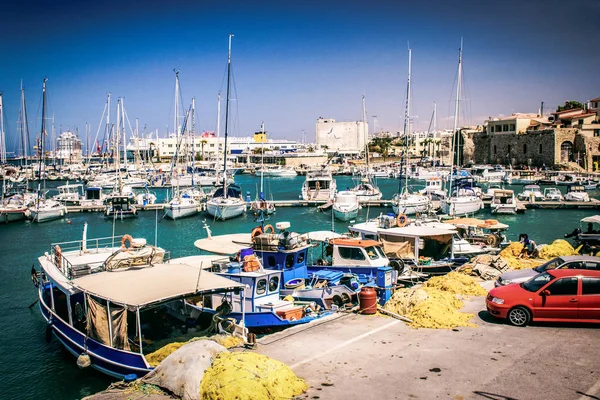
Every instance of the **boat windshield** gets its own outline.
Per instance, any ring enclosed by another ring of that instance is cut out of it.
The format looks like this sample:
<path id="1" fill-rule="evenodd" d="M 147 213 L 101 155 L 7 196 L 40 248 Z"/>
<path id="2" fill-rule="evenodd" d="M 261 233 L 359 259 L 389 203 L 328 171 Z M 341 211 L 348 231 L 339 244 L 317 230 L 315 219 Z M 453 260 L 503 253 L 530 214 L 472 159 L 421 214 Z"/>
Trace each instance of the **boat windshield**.
<path id="1" fill-rule="evenodd" d="M 365 250 L 367 254 L 371 260 L 375 260 L 379 258 L 379 253 L 376 246 L 368 246 L 370 247 L 366 247 Z"/>
<path id="2" fill-rule="evenodd" d="M 536 292 L 545 285 L 553 279 L 553 276 L 547 272 L 542 272 L 544 273 L 539 274 L 527 281 L 520 284 L 522 288 L 530 292 Z"/>

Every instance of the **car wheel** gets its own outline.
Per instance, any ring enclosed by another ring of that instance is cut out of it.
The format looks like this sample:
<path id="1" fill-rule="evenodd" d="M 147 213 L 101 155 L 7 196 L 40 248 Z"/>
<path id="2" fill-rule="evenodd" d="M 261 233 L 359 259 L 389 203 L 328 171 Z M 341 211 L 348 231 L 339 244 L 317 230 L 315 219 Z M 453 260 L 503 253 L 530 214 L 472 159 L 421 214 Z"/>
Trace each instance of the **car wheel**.
<path id="1" fill-rule="evenodd" d="M 514 308 L 510 310 L 507 316 L 508 320 L 512 325 L 521 327 L 525 326 L 529 323 L 531 319 L 531 315 L 528 309 L 524 307 L 519 306 Z"/>

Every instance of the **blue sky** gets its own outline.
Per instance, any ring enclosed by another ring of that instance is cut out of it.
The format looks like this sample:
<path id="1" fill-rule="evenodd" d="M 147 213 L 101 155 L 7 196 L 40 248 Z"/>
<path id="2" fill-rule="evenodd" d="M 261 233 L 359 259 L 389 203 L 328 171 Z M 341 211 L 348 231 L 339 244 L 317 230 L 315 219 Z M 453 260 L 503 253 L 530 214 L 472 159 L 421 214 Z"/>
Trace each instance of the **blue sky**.
<path id="1" fill-rule="evenodd" d="M 413 49 L 413 129 L 427 129 L 435 100 L 438 105 L 438 127 L 450 128 L 460 36 L 464 37 L 464 73 L 466 88 L 461 122 L 480 123 L 488 116 L 537 111 L 542 100 L 551 108 L 569 99 L 583 101 L 600 96 L 598 33 L 600 29 L 600 0 L 485 1 L 424 0 L 417 2 L 393 1 L 237 1 L 208 3 L 197 1 L 117 1 L 89 2 L 28 0 L 3 5 L 0 14 L 0 91 L 3 91 L 9 147 L 15 142 L 21 78 L 26 89 L 31 134 L 40 132 L 42 79 L 48 77 L 49 106 L 58 130 L 78 127 L 82 138 L 86 121 L 91 125 L 92 137 L 96 132 L 108 91 L 113 95 L 113 116 L 117 97 L 124 97 L 128 116 L 164 136 L 173 119 L 174 68 L 179 69 L 185 108 L 196 97 L 199 130 L 215 130 L 217 93 L 225 90 L 227 34 L 233 32 L 234 99 L 232 136 L 247 136 L 264 124 L 273 138 L 300 139 L 305 129 L 308 141 L 314 141 L 316 119 L 320 116 L 342 120 L 361 119 L 361 95 L 366 95 L 369 123 L 377 115 L 377 127 L 395 132 L 402 129 L 407 67 L 407 40 Z"/>

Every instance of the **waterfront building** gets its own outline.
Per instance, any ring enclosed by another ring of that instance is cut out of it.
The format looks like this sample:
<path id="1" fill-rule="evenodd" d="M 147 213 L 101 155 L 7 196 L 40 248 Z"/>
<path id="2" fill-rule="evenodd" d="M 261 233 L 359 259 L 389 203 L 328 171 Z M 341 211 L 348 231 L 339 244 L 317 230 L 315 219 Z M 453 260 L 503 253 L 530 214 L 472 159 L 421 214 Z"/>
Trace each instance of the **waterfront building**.
<path id="1" fill-rule="evenodd" d="M 60 134 L 57 139 L 57 144 L 56 148 L 55 157 L 56 158 L 64 162 L 79 162 L 82 158 L 82 143 L 78 136 L 72 132 L 67 131 Z"/>
<path id="2" fill-rule="evenodd" d="M 340 154 L 351 155 L 357 155 L 363 152 L 365 148 L 365 141 L 368 135 L 368 122 L 364 121 L 339 122 L 331 118 L 326 118 L 318 117 L 316 124 L 316 144 L 328 152 L 336 152 Z"/>

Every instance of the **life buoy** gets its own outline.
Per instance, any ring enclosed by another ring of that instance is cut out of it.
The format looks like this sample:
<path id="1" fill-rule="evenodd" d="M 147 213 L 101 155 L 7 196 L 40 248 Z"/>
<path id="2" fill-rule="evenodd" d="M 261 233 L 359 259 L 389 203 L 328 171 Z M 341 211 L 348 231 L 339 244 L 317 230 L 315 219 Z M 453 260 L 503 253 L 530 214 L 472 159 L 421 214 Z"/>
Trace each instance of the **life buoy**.
<path id="1" fill-rule="evenodd" d="M 133 239 L 131 235 L 127 234 L 123 236 L 121 243 L 121 247 L 126 250 L 130 249 L 132 244 Z M 128 242 L 129 242 L 129 246 L 124 245 Z"/>
<path id="2" fill-rule="evenodd" d="M 57 267 L 62 268 L 62 253 L 61 249 L 59 245 L 56 245 L 55 248 L 55 263 Z"/>
<path id="3" fill-rule="evenodd" d="M 264 227 L 264 233 L 271 233 L 271 234 L 275 233 L 275 231 L 272 225 L 269 224 Z"/>
<path id="4" fill-rule="evenodd" d="M 261 227 L 259 226 L 253 229 L 251 233 L 251 238 L 253 239 L 263 233 L 263 231 Z"/>
<path id="5" fill-rule="evenodd" d="M 403 227 L 408 223 L 408 219 L 406 215 L 404 214 L 399 214 L 397 218 L 397 224 L 399 227 Z"/>

